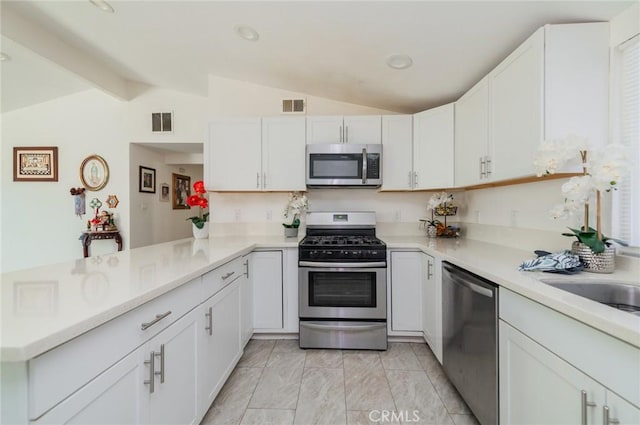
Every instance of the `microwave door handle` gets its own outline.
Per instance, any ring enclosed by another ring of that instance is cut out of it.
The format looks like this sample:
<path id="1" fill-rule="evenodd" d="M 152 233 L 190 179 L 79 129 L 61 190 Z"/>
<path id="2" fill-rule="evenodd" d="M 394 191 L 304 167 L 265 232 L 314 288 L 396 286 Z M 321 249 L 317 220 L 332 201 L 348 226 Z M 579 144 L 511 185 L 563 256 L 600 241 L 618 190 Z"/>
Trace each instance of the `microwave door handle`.
<path id="1" fill-rule="evenodd" d="M 366 184 L 367 176 L 367 152 L 366 148 L 363 148 L 362 151 L 363 160 L 362 171 L 362 183 L 365 184 Z"/>

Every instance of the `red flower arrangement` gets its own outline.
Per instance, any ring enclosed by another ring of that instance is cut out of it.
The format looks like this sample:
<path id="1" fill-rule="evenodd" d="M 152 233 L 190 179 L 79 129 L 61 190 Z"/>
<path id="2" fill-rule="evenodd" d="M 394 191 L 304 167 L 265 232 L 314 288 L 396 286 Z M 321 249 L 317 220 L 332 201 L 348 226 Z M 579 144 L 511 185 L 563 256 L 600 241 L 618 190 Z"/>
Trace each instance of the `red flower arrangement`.
<path id="1" fill-rule="evenodd" d="M 194 190 L 197 194 L 192 195 L 187 198 L 187 204 L 191 207 L 199 207 L 199 215 L 187 218 L 187 220 L 191 220 L 194 225 L 199 229 L 202 229 L 204 225 L 207 221 L 209 216 L 209 212 L 203 214 L 204 209 L 208 208 L 208 200 L 203 196 L 206 192 L 203 181 L 196 181 L 193 185 Z"/>

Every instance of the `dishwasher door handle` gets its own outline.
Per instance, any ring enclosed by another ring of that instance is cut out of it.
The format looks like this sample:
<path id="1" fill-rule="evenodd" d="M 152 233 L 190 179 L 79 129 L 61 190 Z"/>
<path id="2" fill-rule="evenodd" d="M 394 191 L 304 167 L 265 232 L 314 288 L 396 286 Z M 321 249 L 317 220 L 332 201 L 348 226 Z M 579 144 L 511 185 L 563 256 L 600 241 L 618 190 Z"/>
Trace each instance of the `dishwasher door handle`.
<path id="1" fill-rule="evenodd" d="M 473 283 L 465 280 L 463 280 L 456 276 L 452 276 L 454 283 L 464 286 L 469 289 L 476 293 L 489 298 L 493 298 L 494 294 L 492 290 Z"/>

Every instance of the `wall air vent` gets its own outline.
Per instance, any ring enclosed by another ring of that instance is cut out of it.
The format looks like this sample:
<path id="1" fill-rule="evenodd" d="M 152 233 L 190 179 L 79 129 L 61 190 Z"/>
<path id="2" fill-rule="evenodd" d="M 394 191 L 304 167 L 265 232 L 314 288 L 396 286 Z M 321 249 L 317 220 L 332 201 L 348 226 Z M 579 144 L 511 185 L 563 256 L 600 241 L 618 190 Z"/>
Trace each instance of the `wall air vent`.
<path id="1" fill-rule="evenodd" d="M 305 113 L 305 99 L 282 99 L 282 112 L 287 114 L 292 113 Z"/>
<path id="2" fill-rule="evenodd" d="M 152 118 L 152 132 L 173 132 L 173 127 L 172 112 L 158 112 L 151 114 Z"/>

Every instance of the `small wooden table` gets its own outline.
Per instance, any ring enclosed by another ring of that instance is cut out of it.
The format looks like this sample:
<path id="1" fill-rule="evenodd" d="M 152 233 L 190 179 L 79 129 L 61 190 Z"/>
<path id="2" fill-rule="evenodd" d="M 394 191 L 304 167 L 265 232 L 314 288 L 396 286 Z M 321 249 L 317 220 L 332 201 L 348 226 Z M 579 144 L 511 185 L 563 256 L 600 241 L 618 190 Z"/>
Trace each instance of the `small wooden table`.
<path id="1" fill-rule="evenodd" d="M 123 244 L 121 236 L 118 230 L 107 230 L 103 231 L 83 231 L 80 237 L 83 249 L 83 255 L 85 258 L 89 257 L 89 247 L 93 240 L 114 239 L 117 244 L 118 251 L 122 251 Z"/>

